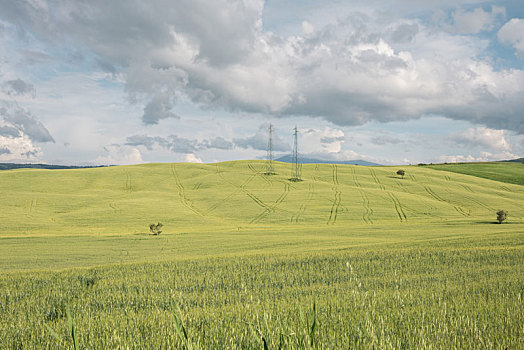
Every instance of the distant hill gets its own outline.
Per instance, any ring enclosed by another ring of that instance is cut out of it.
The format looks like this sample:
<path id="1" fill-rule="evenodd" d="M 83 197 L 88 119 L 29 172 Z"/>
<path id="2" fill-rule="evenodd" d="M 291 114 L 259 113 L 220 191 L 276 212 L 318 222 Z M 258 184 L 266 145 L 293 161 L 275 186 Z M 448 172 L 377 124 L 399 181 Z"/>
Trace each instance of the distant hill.
<path id="1" fill-rule="evenodd" d="M 325 160 L 310 158 L 300 157 L 299 159 L 300 163 L 305 164 L 348 164 L 352 165 L 371 166 L 382 166 L 380 164 L 369 162 L 363 160 L 359 160 L 339 161 Z M 275 160 L 280 162 L 293 163 L 292 155 L 285 155 Z"/>
<path id="2" fill-rule="evenodd" d="M 29 168 L 38 169 L 51 169 L 49 170 L 57 169 L 81 169 L 92 168 L 105 167 L 103 166 L 66 166 L 62 165 L 40 164 L 29 164 L 9 163 L 0 163 L 0 170 L 23 169 Z"/>
<path id="3" fill-rule="evenodd" d="M 524 163 L 524 158 L 519 158 L 517 159 L 509 160 L 505 160 L 502 162 L 507 162 L 520 163 Z"/>

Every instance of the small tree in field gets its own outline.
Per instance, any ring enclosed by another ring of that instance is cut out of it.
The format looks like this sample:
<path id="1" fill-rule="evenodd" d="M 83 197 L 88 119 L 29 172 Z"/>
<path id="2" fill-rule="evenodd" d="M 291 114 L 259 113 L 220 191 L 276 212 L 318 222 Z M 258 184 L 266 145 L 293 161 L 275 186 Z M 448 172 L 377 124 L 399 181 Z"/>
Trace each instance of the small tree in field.
<path id="1" fill-rule="evenodd" d="M 149 225 L 150 230 L 153 235 L 158 235 L 162 233 L 161 229 L 163 226 L 163 224 L 159 222 L 156 224 L 153 223 Z"/>
<path id="2" fill-rule="evenodd" d="M 395 173 L 398 175 L 402 177 L 403 178 L 404 178 L 405 172 L 404 170 L 399 170 Z"/>
<path id="3" fill-rule="evenodd" d="M 500 225 L 505 219 L 506 221 L 508 214 L 508 212 L 504 210 L 499 210 L 497 213 L 497 220 Z"/>

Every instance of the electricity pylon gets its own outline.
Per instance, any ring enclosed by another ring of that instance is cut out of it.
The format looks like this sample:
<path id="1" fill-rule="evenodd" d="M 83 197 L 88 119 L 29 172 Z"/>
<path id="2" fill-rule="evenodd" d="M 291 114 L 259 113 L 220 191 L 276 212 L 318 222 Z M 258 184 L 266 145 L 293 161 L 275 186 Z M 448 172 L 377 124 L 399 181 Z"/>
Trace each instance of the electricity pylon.
<path id="1" fill-rule="evenodd" d="M 274 171 L 273 164 L 274 155 L 273 154 L 273 127 L 271 123 L 270 122 L 269 129 L 269 134 L 267 152 L 267 157 L 266 170 L 265 175 L 276 175 L 276 172 Z"/>
<path id="2" fill-rule="evenodd" d="M 299 163 L 298 154 L 298 131 L 297 126 L 295 126 L 294 131 L 294 142 L 292 160 L 293 164 L 291 178 L 288 180 L 295 182 L 302 181 L 301 174 L 301 164 Z"/>

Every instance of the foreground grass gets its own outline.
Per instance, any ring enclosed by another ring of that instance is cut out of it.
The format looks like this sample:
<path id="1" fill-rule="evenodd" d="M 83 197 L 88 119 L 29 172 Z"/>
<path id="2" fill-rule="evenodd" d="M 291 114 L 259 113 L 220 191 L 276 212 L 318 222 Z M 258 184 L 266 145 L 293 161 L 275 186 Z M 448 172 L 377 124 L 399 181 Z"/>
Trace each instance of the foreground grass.
<path id="1" fill-rule="evenodd" d="M 174 348 L 189 344 L 207 348 L 262 348 L 265 340 L 270 348 L 311 346 L 319 348 L 523 348 L 524 309 L 522 301 L 524 289 L 524 262 L 523 233 L 435 239 L 423 242 L 298 253 L 256 255 L 243 257 L 211 258 L 78 269 L 5 274 L 0 277 L 0 335 L 0 348 L 52 348 L 58 345 L 71 346 L 65 308 L 70 307 L 79 343 L 84 348 Z M 188 333 L 187 343 L 176 331 L 175 321 L 177 314 Z M 316 303 L 316 327 L 312 334 L 312 303 Z M 61 339 L 60 345 L 44 325 L 57 331 Z"/>
<path id="2" fill-rule="evenodd" d="M 444 164 L 428 165 L 429 168 L 474 176 L 497 181 L 520 185 L 524 185 L 524 164 L 520 163 L 502 162 L 488 162 L 484 163 L 462 163 Z"/>

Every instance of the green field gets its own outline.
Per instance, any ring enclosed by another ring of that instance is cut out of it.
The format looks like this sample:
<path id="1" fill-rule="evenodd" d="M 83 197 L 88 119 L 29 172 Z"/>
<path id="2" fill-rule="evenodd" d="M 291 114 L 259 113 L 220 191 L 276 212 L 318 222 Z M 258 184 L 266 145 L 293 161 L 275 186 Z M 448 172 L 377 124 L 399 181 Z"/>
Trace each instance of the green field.
<path id="1" fill-rule="evenodd" d="M 0 172 L 0 272 L 0 348 L 44 348 L 73 345 L 67 327 L 66 308 L 70 308 L 80 348 L 167 348 L 172 347 L 229 348 L 264 348 L 305 348 L 522 348 L 524 344 L 524 186 L 424 167 L 401 167 L 407 172 L 404 180 L 394 174 L 398 168 L 339 165 L 303 165 L 303 182 L 289 182 L 290 164 L 276 163 L 276 176 L 265 176 L 263 161 L 239 161 L 214 164 L 159 164 L 71 170 L 13 170 Z M 161 221 L 165 230 L 159 237 L 148 234 L 148 224 Z M 497 209 L 509 211 L 507 223 L 494 225 Z M 177 332 L 177 318 L 184 324 L 187 334 Z M 46 326 L 56 330 L 61 340 L 56 340 Z M 524 171 L 511 176 L 522 182 Z M 506 163 L 508 170 L 522 165 Z M 472 164 L 469 174 L 477 175 Z"/>
<path id="2" fill-rule="evenodd" d="M 516 184 L 524 186 L 524 164 L 520 162 L 487 162 L 483 163 L 469 163 L 447 164 L 442 164 L 430 165 L 427 167 L 434 169 L 441 170 L 470 175 L 493 180 Z"/>

